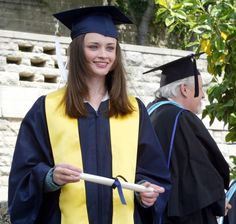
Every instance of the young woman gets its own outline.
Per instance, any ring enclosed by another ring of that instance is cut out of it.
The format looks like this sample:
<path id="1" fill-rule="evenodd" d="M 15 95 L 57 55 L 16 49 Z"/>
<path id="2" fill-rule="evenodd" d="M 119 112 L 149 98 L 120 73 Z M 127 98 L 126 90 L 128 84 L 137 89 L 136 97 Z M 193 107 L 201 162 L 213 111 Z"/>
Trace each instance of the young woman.
<path id="1" fill-rule="evenodd" d="M 160 223 L 159 215 L 164 209 L 169 191 L 169 175 L 164 156 L 154 132 L 144 105 L 141 100 L 127 95 L 125 71 L 123 67 L 121 56 L 121 50 L 117 40 L 117 31 L 114 24 L 121 23 L 127 23 L 131 21 L 114 7 L 106 6 L 75 9 L 54 15 L 71 30 L 72 41 L 69 48 L 69 68 L 68 81 L 65 87 L 38 99 L 27 114 L 22 123 L 16 145 L 9 181 L 9 211 L 12 223 L 51 223 L 75 224 L 82 223 L 104 224 L 117 223 Z M 121 175 L 129 182 L 138 183 L 154 189 L 152 192 L 134 193 L 135 192 L 123 189 L 126 206 L 120 202 L 120 196 L 112 187 L 80 180 L 82 172 L 110 178 L 114 178 Z"/>

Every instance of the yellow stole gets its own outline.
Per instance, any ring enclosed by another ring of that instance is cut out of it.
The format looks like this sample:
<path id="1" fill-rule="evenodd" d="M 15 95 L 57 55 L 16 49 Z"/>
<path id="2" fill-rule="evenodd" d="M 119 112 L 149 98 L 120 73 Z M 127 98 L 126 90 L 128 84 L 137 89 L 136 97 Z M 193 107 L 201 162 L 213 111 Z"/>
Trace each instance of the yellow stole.
<path id="1" fill-rule="evenodd" d="M 65 115 L 65 108 L 63 104 L 60 104 L 62 98 L 65 92 L 65 87 L 46 96 L 46 101 L 45 106 L 47 123 L 52 150 L 55 164 L 67 163 L 83 169 L 83 166 L 79 136 L 78 123 L 78 119 L 69 118 L 69 117 Z M 135 108 L 135 110 L 132 114 L 122 117 L 115 118 L 115 117 L 110 118 L 110 123 L 112 154 L 112 173 L 113 177 L 120 175 L 124 176 L 128 182 L 134 183 L 135 179 L 139 125 L 139 113 L 137 101 L 134 97 L 129 97 L 130 101 Z M 61 213 L 61 224 L 76 224 L 80 223 L 85 224 L 89 224 L 86 203 L 86 193 L 85 184 L 82 180 L 77 183 L 67 184 L 62 187 L 59 202 Z M 113 190 L 113 210 L 112 223 L 115 224 L 125 223 L 130 224 L 134 223 L 133 217 L 134 209 L 134 192 L 124 189 L 123 190 L 127 205 L 121 204 L 117 190 Z"/>

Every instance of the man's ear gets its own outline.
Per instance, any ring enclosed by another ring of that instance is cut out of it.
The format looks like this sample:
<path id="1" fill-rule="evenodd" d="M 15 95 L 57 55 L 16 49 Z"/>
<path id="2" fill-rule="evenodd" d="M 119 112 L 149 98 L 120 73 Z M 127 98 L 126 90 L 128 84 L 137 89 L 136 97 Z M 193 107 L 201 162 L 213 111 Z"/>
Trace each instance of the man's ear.
<path id="1" fill-rule="evenodd" d="M 181 84 L 180 87 L 180 92 L 183 97 L 187 97 L 188 95 L 188 88 L 186 84 Z"/>

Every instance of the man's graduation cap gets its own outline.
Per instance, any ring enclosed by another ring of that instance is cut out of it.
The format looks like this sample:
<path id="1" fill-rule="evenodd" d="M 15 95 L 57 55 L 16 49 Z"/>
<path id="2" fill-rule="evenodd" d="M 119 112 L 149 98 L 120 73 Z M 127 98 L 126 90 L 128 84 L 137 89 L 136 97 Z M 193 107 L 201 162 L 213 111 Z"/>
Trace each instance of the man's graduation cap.
<path id="1" fill-rule="evenodd" d="M 192 76 L 194 76 L 195 88 L 195 93 L 194 97 L 197 97 L 199 94 L 198 75 L 200 75 L 200 73 L 197 68 L 196 63 L 195 57 L 200 55 L 204 53 L 200 53 L 198 54 L 192 54 L 160 66 L 150 70 L 143 73 L 144 74 L 158 70 L 162 70 L 160 83 L 160 87 L 167 85 L 178 80 Z"/>
<path id="2" fill-rule="evenodd" d="M 78 8 L 66 11 L 61 12 L 54 14 L 54 18 L 55 17 L 68 28 L 71 30 L 71 38 L 73 39 L 77 37 L 82 34 L 91 33 L 98 33 L 107 36 L 111 37 L 116 38 L 118 37 L 118 33 L 115 25 L 124 24 L 132 24 L 132 21 L 126 16 L 117 8 L 114 6 L 97 6 L 95 7 Z"/>

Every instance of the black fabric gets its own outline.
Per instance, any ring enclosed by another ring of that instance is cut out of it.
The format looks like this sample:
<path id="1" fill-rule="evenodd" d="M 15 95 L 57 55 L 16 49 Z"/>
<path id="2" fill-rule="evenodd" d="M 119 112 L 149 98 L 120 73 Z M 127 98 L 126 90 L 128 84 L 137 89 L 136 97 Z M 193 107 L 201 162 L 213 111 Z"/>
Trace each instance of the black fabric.
<path id="1" fill-rule="evenodd" d="M 175 216 L 177 217 L 168 217 L 168 219 L 165 219 L 164 223 L 167 224 L 217 224 L 216 217 L 214 216 L 210 207 L 205 207 L 207 208 L 202 209 L 185 216 L 181 217 Z"/>
<path id="2" fill-rule="evenodd" d="M 23 120 L 20 129 L 15 149 L 9 180 L 9 212 L 12 224 L 61 224 L 61 215 L 58 203 L 60 190 L 48 193 L 44 193 L 44 179 L 47 173 L 54 165 L 46 121 L 45 112 L 45 97 L 40 97 L 35 103 Z M 111 149 L 109 120 L 105 116 L 109 106 L 109 101 L 104 101 L 100 106 L 97 112 L 87 103 L 88 117 L 79 119 L 79 129 L 83 163 L 85 172 L 111 177 Z M 158 198 L 158 208 L 160 212 L 164 210 L 170 190 L 170 178 L 162 149 L 153 129 L 145 107 L 139 100 L 140 118 L 136 182 L 144 179 L 164 187 L 167 191 Z M 106 186 L 98 185 L 90 183 L 86 183 L 86 187 L 87 205 L 90 224 L 111 224 L 112 214 L 112 189 Z M 157 214 L 153 217 L 156 207 L 152 207 L 147 209 L 143 208 L 136 203 L 135 206 L 134 216 L 135 224 L 142 224 L 159 223 L 159 218 Z"/>
<path id="3" fill-rule="evenodd" d="M 170 223 L 189 223 L 200 223 L 209 224 L 216 223 L 216 218 L 212 222 L 210 217 L 215 216 L 219 216 L 224 214 L 225 196 L 224 189 L 228 189 L 229 179 L 229 167 L 219 149 L 200 119 L 196 115 L 186 109 L 181 114 L 177 125 L 170 166 L 171 176 L 173 186 L 172 190 L 165 214 L 165 224 Z M 180 108 L 174 105 L 167 104 L 159 107 L 152 113 L 150 118 L 156 133 L 164 150 L 166 157 L 168 156 L 171 136 L 175 118 Z M 158 99 L 147 106 L 149 107 L 153 104 L 164 99 Z"/>

